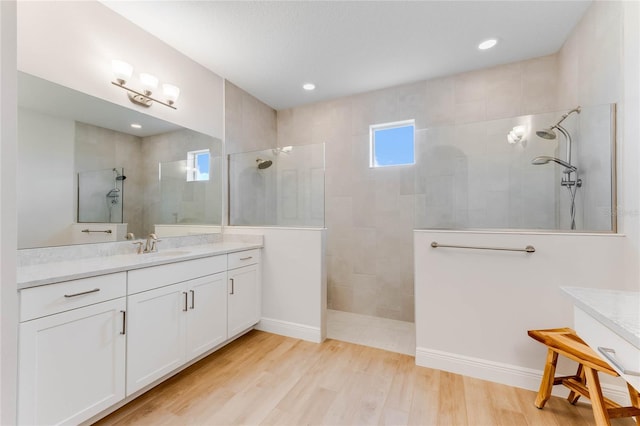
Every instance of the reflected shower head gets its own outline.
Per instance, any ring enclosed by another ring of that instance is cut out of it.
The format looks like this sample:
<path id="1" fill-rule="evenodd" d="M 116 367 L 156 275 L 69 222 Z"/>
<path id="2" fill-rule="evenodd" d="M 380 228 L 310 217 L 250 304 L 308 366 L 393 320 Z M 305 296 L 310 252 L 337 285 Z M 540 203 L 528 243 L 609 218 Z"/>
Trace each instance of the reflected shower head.
<path id="1" fill-rule="evenodd" d="M 265 160 L 258 158 L 256 161 L 258 169 L 262 170 L 265 169 L 269 168 L 272 164 L 272 161 L 270 160 Z"/>
<path id="2" fill-rule="evenodd" d="M 126 176 L 122 175 L 116 168 L 114 168 L 112 169 L 115 174 L 115 180 L 118 181 L 122 181 L 126 179 Z"/>
<path id="3" fill-rule="evenodd" d="M 556 139 L 557 136 L 553 128 L 547 128 L 540 130 L 536 131 L 536 135 L 540 137 L 545 139 L 552 140 Z"/>
<path id="4" fill-rule="evenodd" d="M 540 156 L 536 157 L 532 160 L 532 165 L 541 165 L 546 164 L 550 162 L 554 162 L 561 165 L 565 168 L 565 173 L 576 172 L 578 168 L 564 161 L 554 157 L 546 156 Z"/>

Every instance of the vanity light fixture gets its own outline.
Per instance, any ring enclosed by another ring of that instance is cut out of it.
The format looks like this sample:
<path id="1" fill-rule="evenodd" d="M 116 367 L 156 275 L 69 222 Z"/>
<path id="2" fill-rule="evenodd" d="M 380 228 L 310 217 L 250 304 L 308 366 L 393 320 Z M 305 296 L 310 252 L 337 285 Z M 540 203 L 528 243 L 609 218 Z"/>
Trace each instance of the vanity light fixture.
<path id="1" fill-rule="evenodd" d="M 482 50 L 486 50 L 491 48 L 495 46 L 497 44 L 498 40 L 494 38 L 490 39 L 488 39 L 482 42 L 478 45 L 478 49 Z"/>
<path id="2" fill-rule="evenodd" d="M 515 144 L 521 142 L 522 142 L 526 139 L 524 138 L 526 131 L 525 126 L 521 125 L 520 125 L 513 127 L 513 129 L 508 133 L 507 138 L 507 139 L 510 144 Z"/>
<path id="3" fill-rule="evenodd" d="M 153 75 L 146 73 L 142 73 L 138 76 L 142 87 L 142 91 L 138 91 L 126 86 L 127 81 L 130 80 L 133 74 L 133 67 L 128 63 L 118 60 L 112 60 L 112 68 L 115 78 L 112 84 L 125 89 L 131 102 L 142 106 L 149 107 L 155 102 L 169 107 L 173 109 L 177 109 L 174 105 L 180 93 L 180 89 L 174 85 L 166 83 L 162 85 L 164 97 L 166 101 L 159 100 L 151 96 L 157 88 L 159 83 L 158 78 Z"/>

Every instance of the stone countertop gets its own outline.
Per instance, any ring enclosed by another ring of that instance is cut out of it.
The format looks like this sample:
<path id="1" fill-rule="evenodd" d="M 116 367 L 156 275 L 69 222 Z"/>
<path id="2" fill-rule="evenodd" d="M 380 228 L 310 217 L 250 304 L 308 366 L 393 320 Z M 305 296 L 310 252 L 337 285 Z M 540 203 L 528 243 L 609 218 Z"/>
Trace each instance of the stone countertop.
<path id="1" fill-rule="evenodd" d="M 640 350 L 640 292 L 574 287 L 563 287 L 562 290 L 574 299 L 575 305 L 589 314 Z"/>
<path id="2" fill-rule="evenodd" d="M 17 280 L 18 290 L 66 281 L 137 269 L 177 262 L 207 257 L 263 247 L 262 243 L 234 242 L 220 242 L 202 245 L 168 248 L 163 252 L 162 247 L 158 252 L 152 253 L 115 255 L 57 262 L 44 263 L 35 265 L 18 267 L 17 274 Z"/>

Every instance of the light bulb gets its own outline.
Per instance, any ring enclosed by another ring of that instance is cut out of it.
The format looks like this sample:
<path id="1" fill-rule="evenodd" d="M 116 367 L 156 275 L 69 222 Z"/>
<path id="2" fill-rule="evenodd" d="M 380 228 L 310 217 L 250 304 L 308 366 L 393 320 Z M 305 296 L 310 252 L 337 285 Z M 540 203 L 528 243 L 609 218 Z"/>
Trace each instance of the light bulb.
<path id="1" fill-rule="evenodd" d="M 478 49 L 482 50 L 486 50 L 491 48 L 493 47 L 497 44 L 498 40 L 496 39 L 489 39 L 482 42 L 478 45 Z"/>
<path id="2" fill-rule="evenodd" d="M 153 93 L 153 91 L 157 88 L 158 84 L 158 78 L 150 74 L 146 73 L 140 73 L 140 81 L 142 85 L 145 95 L 149 95 Z"/>
<path id="3" fill-rule="evenodd" d="M 131 78 L 133 70 L 133 67 L 129 64 L 123 61 L 119 60 L 112 60 L 112 70 L 117 82 L 121 85 L 125 84 L 127 80 Z"/>
<path id="4" fill-rule="evenodd" d="M 169 105 L 173 105 L 179 96 L 180 92 L 180 90 L 177 86 L 170 84 L 163 84 L 163 93 Z"/>

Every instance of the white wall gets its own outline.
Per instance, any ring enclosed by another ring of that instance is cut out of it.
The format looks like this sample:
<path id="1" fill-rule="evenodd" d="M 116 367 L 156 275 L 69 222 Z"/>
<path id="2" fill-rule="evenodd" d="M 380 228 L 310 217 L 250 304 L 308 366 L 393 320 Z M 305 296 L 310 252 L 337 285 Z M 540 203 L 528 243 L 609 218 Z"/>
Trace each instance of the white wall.
<path id="1" fill-rule="evenodd" d="M 640 157 L 640 147 L 638 143 L 640 132 L 640 70 L 640 15 L 640 2 L 623 2 L 623 10 L 624 41 L 623 48 L 623 82 L 624 90 L 621 104 L 622 110 L 619 116 L 622 126 L 619 130 L 622 142 L 618 152 L 618 180 L 619 184 L 618 217 L 620 228 L 628 237 L 630 242 L 630 249 L 629 258 L 634 269 L 633 281 L 640 283 L 640 228 L 640 175 L 639 171 Z M 640 284 L 636 287 L 640 291 Z"/>
<path id="2" fill-rule="evenodd" d="M 261 330 L 314 342 L 322 342 L 326 335 L 325 317 L 326 311 L 325 229 L 249 227 L 224 227 L 224 234 L 256 234 L 264 236 L 264 247 L 262 255 L 262 299 L 262 318 L 257 328 Z"/>
<path id="3" fill-rule="evenodd" d="M 37 1 L 18 3 L 18 69 L 25 72 L 112 102 L 215 137 L 223 138 L 223 79 L 157 39 L 98 2 L 92 1 L 74 2 L 70 1 L 54 2 Z M 174 110 L 161 105 L 155 105 L 149 108 L 134 105 L 128 100 L 125 91 L 111 84 L 113 77 L 110 64 L 113 59 L 123 60 L 134 66 L 133 88 L 139 87 L 136 76 L 141 72 L 148 72 L 157 76 L 161 82 L 173 83 L 180 87 L 181 93 Z"/>
<path id="4" fill-rule="evenodd" d="M 30 110 L 19 108 L 18 133 L 20 142 L 18 149 L 18 164 L 23 165 L 17 170 L 18 210 L 18 248 L 23 248 L 67 244 L 70 238 L 69 227 L 75 220 L 76 195 L 73 190 L 74 186 L 74 154 L 75 122 L 69 119 L 55 117 Z"/>
<path id="5" fill-rule="evenodd" d="M 17 107 L 16 40 L 16 3 L 12 1 L 0 1 L 0 266 L 0 332 L 0 424 L 5 425 L 16 424 L 16 393 L 18 304 L 16 285 L 16 247 L 17 243 L 16 222 L 16 171 L 17 149 Z"/>
<path id="6" fill-rule="evenodd" d="M 569 286 L 637 290 L 637 282 L 629 280 L 628 268 L 629 240 L 624 235 L 516 233 L 450 231 L 415 231 L 416 299 L 416 364 L 535 390 L 539 385 L 546 352 L 544 347 L 527 336 L 527 330 L 573 326 L 573 303 L 561 290 L 561 286 Z M 535 253 L 510 252 L 430 247 L 432 241 L 442 244 L 475 246 L 523 248 L 529 244 L 535 247 Z"/>
<path id="7" fill-rule="evenodd" d="M 572 303 L 559 289 L 564 286 L 624 289 L 638 291 L 640 225 L 638 165 L 640 161 L 638 145 L 639 88 L 640 70 L 638 56 L 640 45 L 637 23 L 640 19 L 640 7 L 637 2 L 595 2 L 584 19 L 559 56 L 560 86 L 566 83 L 564 98 L 572 107 L 577 102 L 617 102 L 619 107 L 618 136 L 618 205 L 619 235 L 544 234 L 414 231 L 416 304 L 417 364 L 533 389 L 538 387 L 545 354 L 544 347 L 526 336 L 526 329 L 573 326 Z M 442 243 L 483 246 L 522 247 L 531 243 L 537 249 L 535 254 L 433 249 L 428 245 L 434 240 Z M 624 37 L 620 46 L 615 34 L 604 34 L 612 25 L 614 29 L 623 26 Z M 579 37 L 586 29 L 595 30 L 599 38 L 594 45 L 589 37 Z M 591 56 L 597 56 L 600 50 L 614 49 L 603 54 L 603 61 L 609 60 L 614 63 L 593 62 Z M 563 72 L 578 80 L 579 86 L 564 78 Z"/>

